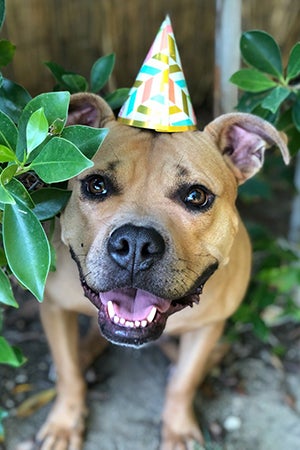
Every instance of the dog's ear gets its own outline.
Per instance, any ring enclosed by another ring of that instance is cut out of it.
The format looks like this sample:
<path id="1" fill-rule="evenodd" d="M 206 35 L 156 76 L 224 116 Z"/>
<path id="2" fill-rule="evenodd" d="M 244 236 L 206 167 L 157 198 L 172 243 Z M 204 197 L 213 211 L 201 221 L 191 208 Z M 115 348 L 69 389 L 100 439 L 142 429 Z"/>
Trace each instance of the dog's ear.
<path id="1" fill-rule="evenodd" d="M 287 140 L 286 135 L 277 131 L 270 123 L 254 115 L 243 113 L 229 113 L 221 116 L 208 124 L 204 131 L 209 133 L 216 143 L 228 165 L 230 166 L 240 184 L 257 173 L 263 165 L 265 149 L 276 145 L 281 151 L 284 162 L 288 164 L 290 159 L 289 152 L 286 144 Z"/>
<path id="2" fill-rule="evenodd" d="M 67 125 L 75 125 L 79 124 L 99 128 L 105 127 L 108 121 L 115 120 L 113 112 L 110 107 L 102 98 L 97 95 L 90 93 L 79 93 L 71 95 L 68 116 L 67 121 Z"/>

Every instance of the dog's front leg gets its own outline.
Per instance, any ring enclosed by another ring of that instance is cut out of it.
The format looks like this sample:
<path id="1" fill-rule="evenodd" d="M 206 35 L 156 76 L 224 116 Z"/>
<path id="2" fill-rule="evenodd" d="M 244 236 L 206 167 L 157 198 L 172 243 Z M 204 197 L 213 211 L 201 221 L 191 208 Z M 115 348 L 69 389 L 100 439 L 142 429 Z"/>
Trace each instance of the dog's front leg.
<path id="1" fill-rule="evenodd" d="M 203 380 L 206 373 L 207 362 L 212 351 L 215 345 L 222 334 L 224 326 L 224 322 L 220 322 L 205 326 L 199 330 L 188 332 L 181 336 L 179 350 L 179 357 L 173 373 L 168 385 L 167 390 L 163 418 L 162 443 L 161 450 L 183 450 L 188 448 L 189 442 L 196 441 L 203 444 L 203 438 L 193 411 L 193 401 L 198 386 Z"/>
<path id="2" fill-rule="evenodd" d="M 82 436 L 84 431 L 86 411 L 85 398 L 86 386 L 79 365 L 77 313 L 60 308 L 58 305 L 52 303 L 46 299 L 41 305 L 41 316 L 44 328 L 49 342 L 57 373 L 57 395 L 56 400 L 48 417 L 46 422 L 38 433 L 37 438 L 39 449 L 44 450 L 49 450 L 54 449 L 65 450 L 69 449 L 78 450 L 82 448 Z"/>

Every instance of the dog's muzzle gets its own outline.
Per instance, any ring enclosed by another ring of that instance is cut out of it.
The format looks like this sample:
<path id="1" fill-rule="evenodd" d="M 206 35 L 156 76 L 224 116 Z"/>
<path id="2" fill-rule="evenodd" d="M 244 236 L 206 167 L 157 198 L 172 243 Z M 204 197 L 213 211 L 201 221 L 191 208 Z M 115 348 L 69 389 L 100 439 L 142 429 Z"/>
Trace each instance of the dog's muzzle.
<path id="1" fill-rule="evenodd" d="M 199 295 L 202 291 L 203 284 L 216 269 L 217 265 L 212 266 L 199 277 L 195 286 L 184 296 L 178 299 L 170 299 L 162 298 L 154 294 L 154 290 L 149 281 L 149 274 L 152 268 L 161 263 L 165 255 L 166 245 L 162 236 L 154 228 L 137 226 L 130 224 L 126 224 L 113 231 L 107 242 L 107 254 L 112 266 L 115 278 L 115 288 L 105 292 L 97 292 L 88 285 L 85 279 L 81 275 L 81 280 L 85 294 L 99 310 L 98 317 L 99 325 L 102 333 L 110 342 L 131 346 L 139 346 L 156 339 L 161 335 L 165 327 L 167 319 L 170 315 L 186 307 L 199 302 Z"/>

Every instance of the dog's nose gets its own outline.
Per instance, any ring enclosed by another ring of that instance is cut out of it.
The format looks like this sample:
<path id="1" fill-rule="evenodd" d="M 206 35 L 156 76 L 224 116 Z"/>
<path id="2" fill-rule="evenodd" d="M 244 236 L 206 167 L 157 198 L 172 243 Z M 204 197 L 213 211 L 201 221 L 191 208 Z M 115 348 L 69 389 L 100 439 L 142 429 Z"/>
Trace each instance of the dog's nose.
<path id="1" fill-rule="evenodd" d="M 157 260 L 161 259 L 165 251 L 165 243 L 162 237 L 154 228 L 140 227 L 130 224 L 126 224 L 115 230 L 111 235 L 108 242 L 108 252 L 111 257 L 121 268 L 125 268 L 131 271 L 146 270 Z"/>

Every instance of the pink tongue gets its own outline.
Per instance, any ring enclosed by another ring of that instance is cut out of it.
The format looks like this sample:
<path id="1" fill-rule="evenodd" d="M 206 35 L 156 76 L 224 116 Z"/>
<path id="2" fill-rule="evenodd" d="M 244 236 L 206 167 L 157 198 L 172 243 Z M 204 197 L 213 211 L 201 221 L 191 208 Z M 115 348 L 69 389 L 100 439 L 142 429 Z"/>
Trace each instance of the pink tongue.
<path id="1" fill-rule="evenodd" d="M 102 293 L 100 295 L 101 302 L 106 306 L 109 301 L 113 301 L 117 314 L 129 320 L 144 320 L 150 312 L 154 305 L 161 313 L 167 311 L 170 305 L 170 301 L 164 299 L 153 295 L 148 292 L 139 289 L 129 288 L 124 288 L 122 289 L 116 289 L 108 292 Z"/>

